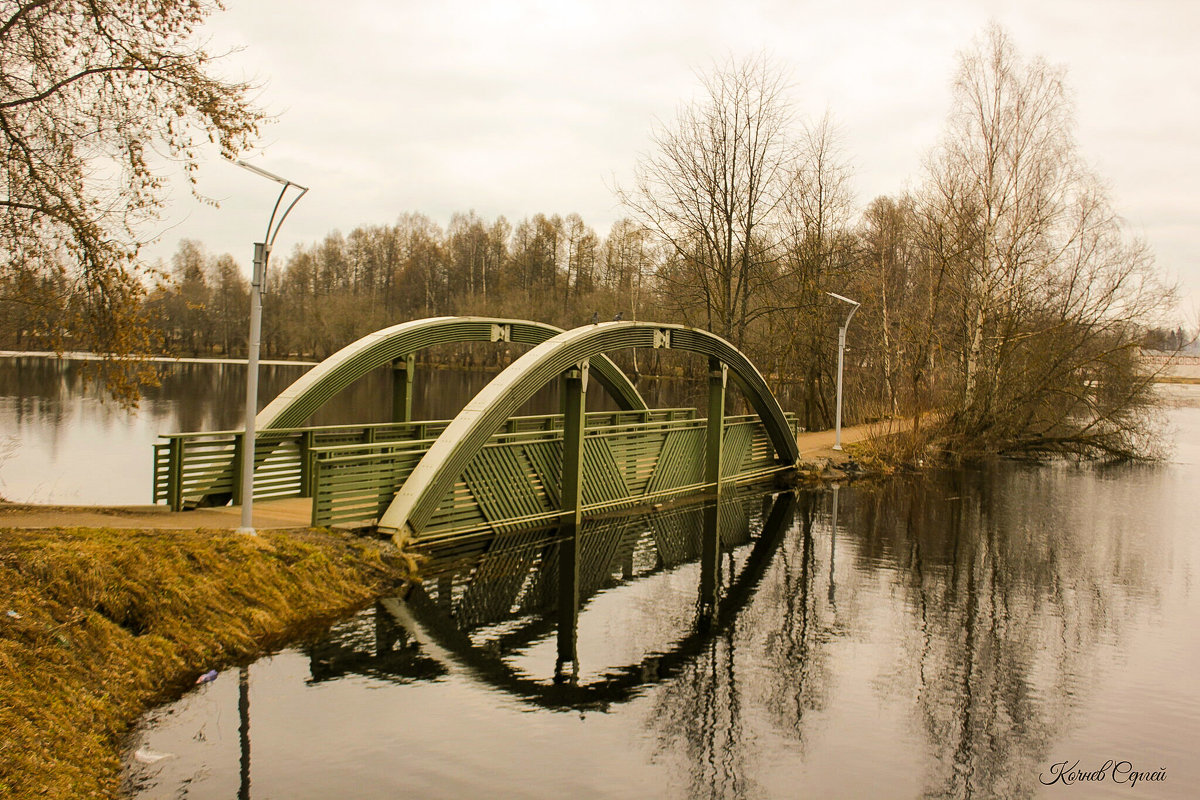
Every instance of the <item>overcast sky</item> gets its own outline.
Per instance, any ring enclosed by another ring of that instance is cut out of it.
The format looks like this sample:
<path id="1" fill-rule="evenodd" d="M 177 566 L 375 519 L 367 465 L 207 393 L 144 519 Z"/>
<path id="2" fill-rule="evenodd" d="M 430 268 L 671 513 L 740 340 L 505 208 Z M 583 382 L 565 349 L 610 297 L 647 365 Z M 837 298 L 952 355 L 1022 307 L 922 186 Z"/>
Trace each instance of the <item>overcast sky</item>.
<path id="1" fill-rule="evenodd" d="M 1160 266 L 1182 284 L 1181 319 L 1195 325 L 1200 307 L 1200 6 L 1188 0 L 862 0 L 814 2 L 560 0 L 556 2 L 359 0 L 225 0 L 229 9 L 212 17 L 205 30 L 213 50 L 241 48 L 224 61 L 222 70 L 260 83 L 259 102 L 275 117 L 248 161 L 311 187 L 276 239 L 276 261 L 294 247 L 361 224 L 391 224 L 403 211 L 420 211 L 445 226 L 452 212 L 473 209 L 488 220 L 502 214 L 514 223 L 533 213 L 577 213 L 602 236 L 622 213 L 611 187 L 628 183 L 638 156 L 648 151 L 654 121 L 670 123 L 678 106 L 697 92 L 697 74 L 728 58 L 766 53 L 791 73 L 793 105 L 802 119 L 829 112 L 840 127 L 858 205 L 919 184 L 923 157 L 937 141 L 948 107 L 956 57 L 993 19 L 1007 29 L 1020 53 L 1065 66 L 1075 100 L 1081 153 L 1109 183 L 1117 211 L 1154 247 Z M 181 237 L 201 240 L 212 254 L 228 252 L 247 266 L 253 241 L 261 239 L 278 186 L 214 158 L 200 173 L 200 189 L 222 204 L 215 210 L 193 200 L 185 187 L 175 190 L 150 256 L 169 259 Z"/>

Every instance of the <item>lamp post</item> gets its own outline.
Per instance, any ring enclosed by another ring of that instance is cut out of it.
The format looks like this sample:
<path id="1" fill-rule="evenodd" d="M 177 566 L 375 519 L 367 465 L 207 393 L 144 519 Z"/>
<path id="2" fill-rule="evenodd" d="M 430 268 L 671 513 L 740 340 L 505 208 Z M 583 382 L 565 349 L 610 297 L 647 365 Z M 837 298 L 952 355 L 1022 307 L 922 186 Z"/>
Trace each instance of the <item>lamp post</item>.
<path id="1" fill-rule="evenodd" d="M 252 521 L 253 501 L 253 479 L 255 452 L 257 403 L 262 300 L 263 289 L 270 252 L 280 228 L 294 206 L 307 193 L 308 188 L 243 161 L 237 159 L 233 163 L 253 173 L 283 185 L 276 201 L 262 241 L 255 243 L 251 286 L 245 416 L 245 431 L 242 444 L 241 487 L 242 512 L 239 533 L 255 534 Z M 276 221 L 285 196 L 290 186 L 300 190 Z"/>
<path id="2" fill-rule="evenodd" d="M 826 292 L 827 295 L 852 306 L 844 322 L 839 329 L 838 370 L 836 396 L 836 406 L 835 443 L 831 449 L 837 451 L 842 451 L 841 440 L 842 398 L 844 352 L 848 325 L 861 304 L 844 296 L 830 292 Z"/>

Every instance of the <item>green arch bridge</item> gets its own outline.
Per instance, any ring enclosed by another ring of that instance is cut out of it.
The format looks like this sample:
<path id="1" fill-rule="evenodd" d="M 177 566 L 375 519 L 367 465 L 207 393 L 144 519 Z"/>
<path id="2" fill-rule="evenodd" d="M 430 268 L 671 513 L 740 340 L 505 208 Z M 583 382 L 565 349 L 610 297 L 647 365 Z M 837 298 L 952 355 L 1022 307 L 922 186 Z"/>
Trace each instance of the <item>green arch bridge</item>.
<path id="1" fill-rule="evenodd" d="M 713 333 L 677 325 L 640 322 L 608 322 L 565 331 L 543 323 L 486 317 L 437 317 L 398 324 L 365 336 L 334 354 L 293 383 L 259 413 L 254 448 L 254 498 L 311 497 L 311 524 L 372 526 L 403 539 L 441 540 L 470 533 L 579 523 L 582 517 L 620 508 L 652 505 L 689 494 L 720 494 L 724 486 L 759 481 L 793 467 L 798 459 L 794 418 L 785 415 L 760 373 L 740 351 Z M 154 498 L 176 510 L 240 502 L 242 435 L 238 430 L 165 434 L 154 448 Z M 471 341 L 519 343 L 531 347 L 482 389 L 453 420 L 412 421 L 411 404 L 415 352 L 440 344 Z M 693 409 L 651 409 L 608 354 L 629 348 L 670 348 L 708 356 L 708 417 L 699 419 Z M 367 372 L 391 365 L 393 423 L 305 427 L 303 421 Z M 562 381 L 562 414 L 512 416 L 539 389 L 553 381 Z M 591 377 L 612 396 L 621 411 L 584 413 Z M 726 385 L 731 376 L 755 414 L 726 416 Z"/>

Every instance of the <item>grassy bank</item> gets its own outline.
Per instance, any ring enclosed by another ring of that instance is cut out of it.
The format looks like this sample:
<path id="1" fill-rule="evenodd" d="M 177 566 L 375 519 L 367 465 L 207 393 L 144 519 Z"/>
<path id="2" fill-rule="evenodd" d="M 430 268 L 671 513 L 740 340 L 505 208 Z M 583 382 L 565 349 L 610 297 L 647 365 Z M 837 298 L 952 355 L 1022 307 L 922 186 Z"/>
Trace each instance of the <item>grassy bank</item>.
<path id="1" fill-rule="evenodd" d="M 0 529 L 0 768 L 0 797 L 88 797 L 118 794 L 123 736 L 146 708 L 190 686 L 204 671 L 241 661 L 299 634 L 305 627 L 328 622 L 372 599 L 408 574 L 407 564 L 398 556 L 387 557 L 375 542 L 315 531 L 272 533 L 250 537 L 223 531 L 138 531 L 80 528 L 45 530 Z"/>

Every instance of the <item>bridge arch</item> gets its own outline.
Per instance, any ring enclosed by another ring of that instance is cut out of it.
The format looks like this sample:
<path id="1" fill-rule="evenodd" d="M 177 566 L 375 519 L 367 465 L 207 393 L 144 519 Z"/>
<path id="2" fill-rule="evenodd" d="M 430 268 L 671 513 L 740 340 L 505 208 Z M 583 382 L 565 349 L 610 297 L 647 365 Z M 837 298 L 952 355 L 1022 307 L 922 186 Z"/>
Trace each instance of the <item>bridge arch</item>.
<path id="1" fill-rule="evenodd" d="M 494 431 L 540 388 L 577 364 L 612 351 L 640 347 L 677 349 L 706 355 L 725 364 L 761 419 L 779 462 L 790 465 L 798 460 L 798 448 L 780 406 L 759 372 L 744 354 L 727 341 L 707 331 L 677 325 L 637 322 L 611 322 L 575 328 L 558 334 L 525 353 L 483 388 L 449 424 L 405 481 L 378 523 L 380 530 L 418 535 L 429 520 L 447 491 Z"/>
<path id="2" fill-rule="evenodd" d="M 561 333 L 562 329 L 546 324 L 522 320 L 484 317 L 435 317 L 400 323 L 367 335 L 341 349 L 299 378 L 260 411 L 256 419 L 256 429 L 260 431 L 297 427 L 327 402 L 367 372 L 395 361 L 417 351 L 441 344 L 474 341 L 501 341 L 532 345 L 538 345 Z M 622 410 L 641 410 L 648 407 L 624 372 L 605 356 L 593 365 L 597 380 L 607 389 Z"/>

